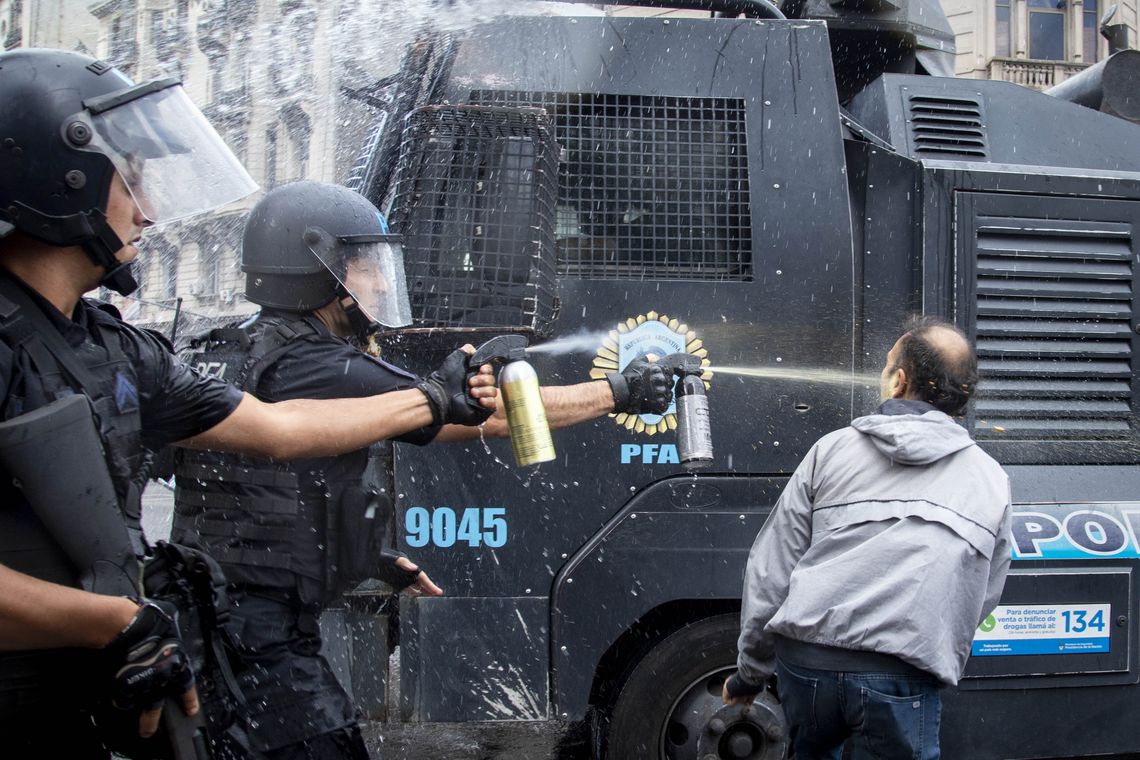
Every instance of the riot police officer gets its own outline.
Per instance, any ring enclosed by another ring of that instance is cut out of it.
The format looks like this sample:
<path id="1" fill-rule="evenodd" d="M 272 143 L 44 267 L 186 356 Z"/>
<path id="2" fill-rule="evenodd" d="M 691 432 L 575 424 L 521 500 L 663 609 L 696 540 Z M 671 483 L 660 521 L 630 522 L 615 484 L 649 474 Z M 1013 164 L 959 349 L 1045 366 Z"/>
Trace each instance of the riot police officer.
<path id="1" fill-rule="evenodd" d="M 215 379 L 203 377 L 172 357 L 152 335 L 133 328 L 82 295 L 100 285 L 128 294 L 135 286 L 130 267 L 142 232 L 148 225 L 188 216 L 240 198 L 256 187 L 175 80 L 134 84 L 114 67 L 80 54 L 30 49 L 0 54 L 0 264 L 0 419 L 11 420 L 78 393 L 91 400 L 105 461 L 54 461 L 50 450 L 42 452 L 42 466 L 56 468 L 61 479 L 83 468 L 106 467 L 124 520 L 137 534 L 140 504 L 135 484 L 143 451 L 168 443 L 275 457 L 329 456 L 439 422 L 479 423 L 496 404 L 491 371 L 471 373 L 458 357 L 411 389 L 375 397 L 268 404 Z M 188 714 L 198 709 L 192 679 L 171 608 L 144 599 L 96 595 L 79 589 L 76 569 L 60 551 L 61 536 L 49 533 L 31 501 L 5 470 L 0 483 L 0 735 L 5 757 L 107 758 L 106 737 L 89 719 L 93 700 L 130 718 L 144 737 L 155 732 L 162 698 L 179 695 Z M 85 504 L 48 504 L 46 508 L 66 511 L 75 531 L 84 531 Z M 142 746 L 140 756 L 162 753 Z"/>
<path id="2" fill-rule="evenodd" d="M 186 451 L 178 464 L 174 535 L 184 542 L 199 540 L 224 568 L 235 601 L 234 632 L 245 660 L 239 679 L 251 709 L 251 734 L 261 758 L 367 758 L 352 704 L 321 655 L 317 616 L 329 602 L 366 577 L 380 577 L 398 587 L 411 584 L 430 593 L 438 591 L 410 561 L 382 553 L 383 515 L 391 513 L 384 475 L 389 471 L 386 447 L 379 445 L 340 456 L 284 462 Z M 216 330 L 196 342 L 193 364 L 227 368 L 226 378 L 268 401 L 316 395 L 348 396 L 395 392 L 423 382 L 412 374 L 357 349 L 378 327 L 397 328 L 411 323 L 399 236 L 390 234 L 382 215 L 363 195 L 335 185 L 304 181 L 276 188 L 261 199 L 246 222 L 242 250 L 247 299 L 262 306 L 260 316 L 240 329 Z M 543 389 L 548 419 L 555 428 L 614 412 L 662 412 L 671 401 L 669 378 L 661 367 L 643 359 L 603 380 Z M 472 438 L 478 432 L 434 419 L 432 423 L 394 438 L 413 444 Z M 506 436 L 506 421 L 500 412 L 483 426 L 485 436 Z"/>

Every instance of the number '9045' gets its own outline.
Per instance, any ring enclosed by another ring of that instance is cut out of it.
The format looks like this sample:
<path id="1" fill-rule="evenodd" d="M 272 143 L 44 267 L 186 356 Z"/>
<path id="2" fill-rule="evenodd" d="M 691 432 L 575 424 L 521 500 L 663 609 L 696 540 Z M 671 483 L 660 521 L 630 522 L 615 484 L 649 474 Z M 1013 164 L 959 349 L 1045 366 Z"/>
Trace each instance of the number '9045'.
<path id="1" fill-rule="evenodd" d="M 504 546 L 507 540 L 507 522 L 505 516 L 505 508 L 499 507 L 476 508 L 471 506 L 458 512 L 450 507 L 437 507 L 431 510 L 423 507 L 413 507 L 407 510 L 405 517 L 406 542 L 410 547 L 419 548 L 429 544 L 446 549 L 460 542 L 465 542 L 472 547 L 485 546 L 495 548 Z"/>

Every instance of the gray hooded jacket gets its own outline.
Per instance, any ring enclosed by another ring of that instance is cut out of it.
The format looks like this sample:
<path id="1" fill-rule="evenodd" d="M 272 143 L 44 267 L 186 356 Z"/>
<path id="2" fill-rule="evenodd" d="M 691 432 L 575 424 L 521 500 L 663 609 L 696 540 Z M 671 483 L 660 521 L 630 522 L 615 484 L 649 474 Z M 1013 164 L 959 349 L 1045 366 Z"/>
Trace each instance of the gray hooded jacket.
<path id="1" fill-rule="evenodd" d="M 892 655 L 952 685 L 962 674 L 977 626 L 997 604 L 1011 559 L 1009 482 L 1005 473 L 949 416 L 922 402 L 888 401 L 873 415 L 857 418 L 849 427 L 824 436 L 811 449 L 790 480 L 752 548 L 746 570 L 738 664 L 739 679 L 760 685 L 773 673 L 775 636 L 821 645 Z"/>

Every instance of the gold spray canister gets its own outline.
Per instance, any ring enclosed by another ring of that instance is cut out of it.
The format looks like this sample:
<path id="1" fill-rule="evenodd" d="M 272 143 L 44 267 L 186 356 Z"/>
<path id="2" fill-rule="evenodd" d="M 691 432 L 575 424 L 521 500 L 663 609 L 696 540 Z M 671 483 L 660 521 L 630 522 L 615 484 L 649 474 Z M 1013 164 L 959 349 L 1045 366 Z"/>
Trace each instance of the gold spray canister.
<path id="1" fill-rule="evenodd" d="M 520 359 L 508 363 L 499 374 L 499 384 L 507 416 L 511 442 L 517 465 L 526 466 L 554 460 L 556 456 L 542 399 L 537 374 L 528 362 Z"/>
<path id="2" fill-rule="evenodd" d="M 536 372 L 525 359 L 527 340 L 523 335 L 512 334 L 493 338 L 479 347 L 468 363 L 474 369 L 486 363 L 506 362 L 499 374 L 499 386 L 506 413 L 513 451 L 518 465 L 525 466 L 551 461 L 556 457 Z"/>

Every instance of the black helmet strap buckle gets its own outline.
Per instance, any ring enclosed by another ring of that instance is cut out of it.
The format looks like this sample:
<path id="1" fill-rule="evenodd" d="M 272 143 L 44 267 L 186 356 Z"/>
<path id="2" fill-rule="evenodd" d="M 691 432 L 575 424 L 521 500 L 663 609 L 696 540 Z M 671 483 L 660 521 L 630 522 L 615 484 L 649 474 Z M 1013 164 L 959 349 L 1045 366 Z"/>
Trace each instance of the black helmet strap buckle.
<path id="1" fill-rule="evenodd" d="M 104 212 L 97 209 L 65 216 L 49 216 L 17 201 L 15 214 L 11 215 L 11 221 L 16 228 L 35 238 L 56 246 L 80 245 L 93 262 L 107 271 L 99 284 L 125 296 L 138 288 L 130 263 L 119 262 L 115 255 L 125 245 L 107 222 Z"/>
<path id="2" fill-rule="evenodd" d="M 382 326 L 377 322 L 371 319 L 364 310 L 360 308 L 355 298 L 343 285 L 338 282 L 335 289 L 336 297 L 344 311 L 353 334 L 362 344 Z"/>
<path id="3" fill-rule="evenodd" d="M 105 214 L 97 208 L 81 215 L 86 223 L 88 233 L 79 243 L 92 261 L 107 270 L 99 284 L 124 296 L 130 295 L 139 287 L 133 273 L 133 268 L 130 262 L 120 262 L 115 254 L 124 247 L 124 243 L 107 223 Z"/>

